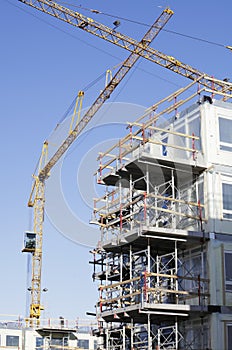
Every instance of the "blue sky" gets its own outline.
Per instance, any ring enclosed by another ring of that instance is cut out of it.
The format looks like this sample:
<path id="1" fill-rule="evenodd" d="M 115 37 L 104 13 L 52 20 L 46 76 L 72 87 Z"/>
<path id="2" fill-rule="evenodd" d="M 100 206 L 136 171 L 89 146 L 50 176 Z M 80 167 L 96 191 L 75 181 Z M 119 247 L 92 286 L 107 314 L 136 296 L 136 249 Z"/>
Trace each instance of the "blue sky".
<path id="1" fill-rule="evenodd" d="M 26 207 L 31 187 L 31 176 L 34 171 L 43 144 L 64 114 L 79 90 L 86 86 L 108 69 L 114 67 L 127 57 L 128 53 L 121 49 L 39 12 L 15 0 L 1 0 L 1 78 L 0 82 L 1 96 L 1 157 L 2 161 L 1 182 L 1 252 L 0 256 L 1 278 L 0 314 L 18 314 L 25 316 L 27 288 L 27 257 L 21 253 L 24 231 L 31 229 L 32 212 Z M 231 30 L 231 18 L 232 4 L 230 0 L 215 1 L 153 0 L 138 1 L 90 0 L 81 2 L 82 7 L 95 9 L 114 16 L 95 15 L 84 10 L 75 9 L 111 27 L 117 16 L 149 24 L 153 23 L 165 6 L 169 5 L 175 12 L 165 29 L 219 43 L 214 45 L 167 32 L 163 30 L 151 46 L 219 79 L 232 78 L 231 71 L 232 52 L 224 48 L 223 45 L 232 45 Z M 88 263 L 90 258 L 89 249 L 79 245 L 69 239 L 69 225 L 65 226 L 66 218 L 62 219 L 62 230 L 67 232 L 66 238 L 61 233 L 48 212 L 45 220 L 42 288 L 47 287 L 48 291 L 44 297 L 44 303 L 47 308 L 45 316 L 58 317 L 62 315 L 67 318 L 84 317 L 86 311 L 94 311 L 98 286 L 91 281 L 92 268 Z M 96 121 L 93 133 L 83 141 L 78 141 L 66 156 L 62 172 L 62 190 L 65 194 L 66 202 L 75 216 L 82 219 L 85 229 L 77 224 L 77 231 L 88 235 L 87 226 L 91 213 L 89 182 L 93 188 L 96 184 L 91 176 L 93 167 L 87 166 L 90 159 L 95 159 L 95 151 L 105 147 L 103 140 L 117 138 L 122 129 L 108 125 L 99 133 Z M 182 86 L 188 84 L 187 80 L 150 62 L 140 59 L 138 63 L 116 90 L 111 100 L 115 104 L 125 103 L 128 119 L 133 119 L 131 112 L 139 113 L 141 106 L 148 107 L 158 100 Z M 147 30 L 145 26 L 133 24 L 121 19 L 120 31 L 139 40 Z M 104 84 L 104 79 L 85 93 L 84 107 L 90 106 Z M 119 112 L 119 120 L 114 114 L 115 106 L 108 110 L 110 125 L 113 121 L 119 123 L 127 117 L 126 113 Z M 49 194 L 50 208 L 57 205 L 58 197 L 51 187 Z M 79 1 L 69 1 L 69 3 L 80 5 Z M 82 173 L 78 172 L 80 166 L 84 167 Z M 88 175 L 87 180 L 83 179 L 83 173 Z M 108 123 L 108 114 L 103 121 Z M 131 109 L 128 105 L 137 107 Z M 87 153 L 91 155 L 85 159 Z"/>

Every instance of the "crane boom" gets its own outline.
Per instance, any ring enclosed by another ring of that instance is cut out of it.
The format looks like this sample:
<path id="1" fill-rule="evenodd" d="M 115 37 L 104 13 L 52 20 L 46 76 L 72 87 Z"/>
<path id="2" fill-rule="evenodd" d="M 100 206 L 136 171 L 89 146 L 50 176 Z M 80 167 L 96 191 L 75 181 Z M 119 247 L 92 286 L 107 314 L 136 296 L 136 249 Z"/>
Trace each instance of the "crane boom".
<path id="1" fill-rule="evenodd" d="M 192 67 L 171 56 L 165 54 L 149 47 L 144 48 L 143 43 L 139 42 L 104 25 L 96 21 L 77 12 L 60 5 L 53 1 L 45 0 L 18 0 L 41 11 L 59 19 L 69 24 L 79 28 L 96 36 L 132 52 L 140 47 L 139 55 L 159 65 L 183 76 L 192 80 L 199 80 L 199 83 L 209 88 L 213 86 L 214 90 L 220 93 L 226 91 L 228 98 L 232 98 L 232 84 L 219 80 L 213 80 L 209 75 L 199 71 L 199 70 Z"/>
<path id="2" fill-rule="evenodd" d="M 33 252 L 32 271 L 31 301 L 30 308 L 30 319 L 39 319 L 42 308 L 43 309 L 40 303 L 41 291 L 41 277 L 42 255 L 43 222 L 44 217 L 45 195 L 45 182 L 49 175 L 50 171 L 90 121 L 103 104 L 107 100 L 118 85 L 140 57 L 140 52 L 145 50 L 172 16 L 174 12 L 167 8 L 162 13 L 145 35 L 129 56 L 122 64 L 116 73 L 111 79 L 108 84 L 100 94 L 92 105 L 77 124 L 73 130 L 69 134 L 55 153 L 46 164 L 39 169 L 38 174 L 35 178 L 35 180 L 29 202 L 34 208 L 34 231 L 37 235 L 35 252 Z M 43 152 L 41 157 L 40 164 L 44 164 L 43 157 L 47 152 Z M 45 150 L 47 147 L 47 141 L 44 144 Z M 33 192 L 34 194 L 34 199 L 32 202 Z"/>
<path id="3" fill-rule="evenodd" d="M 43 179 L 47 176 L 51 169 L 61 157 L 81 132 L 104 103 L 110 96 L 113 91 L 140 57 L 140 52 L 144 50 L 154 39 L 173 14 L 173 12 L 167 7 L 151 27 L 140 42 L 140 46 L 135 48 L 133 52 L 129 56 L 122 64 L 116 73 L 85 114 L 77 125 L 45 166 L 39 173 L 39 178 Z"/>

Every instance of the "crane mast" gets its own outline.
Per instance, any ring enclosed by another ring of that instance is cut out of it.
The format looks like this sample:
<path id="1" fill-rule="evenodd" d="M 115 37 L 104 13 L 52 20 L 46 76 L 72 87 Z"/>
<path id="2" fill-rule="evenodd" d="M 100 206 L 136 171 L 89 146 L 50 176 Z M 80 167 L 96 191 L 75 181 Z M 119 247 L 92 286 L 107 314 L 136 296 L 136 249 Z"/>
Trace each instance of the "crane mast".
<path id="1" fill-rule="evenodd" d="M 45 200 L 45 182 L 40 180 L 39 178 L 35 178 L 35 194 L 33 206 L 34 212 L 34 218 L 33 229 L 36 234 L 36 246 L 35 250 L 33 254 L 32 263 L 31 291 L 30 315 L 30 319 L 34 318 L 39 319 L 41 311 L 43 308 L 41 305 L 41 281 L 42 259 L 42 251 L 43 229 L 44 216 Z"/>
<path id="2" fill-rule="evenodd" d="M 104 89 L 99 95 L 91 106 L 83 116 L 61 145 L 48 162 L 44 161 L 48 144 L 46 141 L 44 144 L 43 151 L 41 157 L 39 170 L 37 176 L 34 176 L 35 179 L 29 201 L 28 206 L 33 207 L 34 221 L 34 231 L 36 235 L 36 242 L 35 249 L 32 254 L 32 279 L 31 294 L 30 315 L 30 319 L 37 319 L 38 324 L 42 308 L 40 301 L 41 295 L 41 279 L 42 257 L 43 222 L 44 220 L 45 194 L 45 182 L 49 175 L 51 170 L 67 150 L 105 102 L 111 95 L 117 86 L 141 56 L 141 52 L 147 49 L 147 48 L 171 17 L 173 15 L 173 11 L 168 8 L 166 8 L 144 36 L 137 46 L 135 46 L 128 58 L 123 63 Z M 31 2 L 35 5 L 36 1 Z M 47 4 L 47 0 L 43 2 Z M 118 36 L 117 32 L 114 36 Z"/>
<path id="3" fill-rule="evenodd" d="M 69 24 L 79 28 L 96 36 L 132 52 L 139 48 L 141 49 L 138 54 L 142 57 L 174 72 L 192 80 L 197 80 L 203 85 L 210 89 L 212 88 L 219 93 L 227 93 L 227 99 L 232 98 L 232 84 L 218 79 L 214 79 L 207 74 L 202 72 L 197 69 L 190 66 L 171 56 L 165 54 L 148 46 L 144 48 L 142 42 L 139 42 L 104 25 L 90 18 L 85 16 L 80 13 L 60 5 L 53 1 L 45 0 L 18 0 L 24 3 Z"/>

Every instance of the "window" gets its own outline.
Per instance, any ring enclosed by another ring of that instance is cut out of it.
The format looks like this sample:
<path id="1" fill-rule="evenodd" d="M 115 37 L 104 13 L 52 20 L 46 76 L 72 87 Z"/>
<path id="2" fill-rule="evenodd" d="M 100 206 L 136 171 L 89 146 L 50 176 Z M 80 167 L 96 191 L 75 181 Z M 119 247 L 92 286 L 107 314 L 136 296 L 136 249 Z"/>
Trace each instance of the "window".
<path id="1" fill-rule="evenodd" d="M 199 289 L 199 285 L 198 276 L 202 278 L 207 278 L 206 252 L 204 251 L 202 252 L 199 248 L 191 250 L 184 252 L 184 256 L 182 257 L 180 265 L 178 271 L 180 276 L 189 277 L 187 278 L 179 279 L 179 283 L 180 289 L 186 290 L 190 292 L 198 293 Z M 208 290 L 208 283 L 201 281 L 201 287 L 206 293 Z"/>
<path id="2" fill-rule="evenodd" d="M 225 251 L 224 255 L 225 273 L 225 288 L 226 292 L 232 292 L 232 268 L 231 270 L 232 262 L 232 251 Z"/>
<path id="3" fill-rule="evenodd" d="M 83 349 L 89 349 L 89 340 L 78 339 L 78 345 L 77 343 L 78 347 L 79 347 Z"/>
<path id="4" fill-rule="evenodd" d="M 98 344 L 96 340 L 94 340 L 94 350 L 98 350 L 97 349 Z"/>
<path id="5" fill-rule="evenodd" d="M 14 346 L 18 347 L 19 345 L 19 336 L 7 335 L 6 338 L 6 346 Z"/>
<path id="6" fill-rule="evenodd" d="M 51 345 L 66 346 L 68 346 L 68 338 L 64 337 L 62 338 L 52 338 L 51 341 Z"/>
<path id="7" fill-rule="evenodd" d="M 211 347 L 209 347 L 209 341 L 210 337 L 209 336 L 209 328 L 208 324 L 205 319 L 204 324 L 199 324 L 199 322 L 194 322 L 186 323 L 186 325 L 183 331 L 184 336 L 181 340 L 181 345 L 182 345 L 181 349 L 211 349 Z"/>
<path id="8" fill-rule="evenodd" d="M 223 205 L 223 218 L 228 219 L 232 219 L 232 183 L 223 183 L 222 186 Z"/>
<path id="9" fill-rule="evenodd" d="M 36 337 L 36 348 L 37 350 L 42 349 L 43 349 L 44 339 L 41 337 Z"/>
<path id="10" fill-rule="evenodd" d="M 220 146 L 220 150 L 227 151 L 232 151 L 232 120 L 227 118 L 219 117 L 219 128 Z"/>
<path id="11" fill-rule="evenodd" d="M 226 331 L 227 335 L 227 345 L 226 350 L 232 350 L 232 324 L 227 324 L 227 333 Z"/>
<path id="12" fill-rule="evenodd" d="M 196 114 L 192 120 L 192 117 L 188 124 L 188 135 L 193 135 L 197 137 L 200 137 L 200 131 L 201 133 L 200 124 L 200 119 L 198 113 L 196 117 Z M 194 139 L 189 139 L 189 147 L 192 148 L 196 148 L 194 149 L 199 150 L 201 149 L 201 145 L 200 140 Z"/>
<path id="13" fill-rule="evenodd" d="M 168 153 L 166 144 L 168 143 L 168 137 L 167 133 L 164 133 L 164 131 L 161 135 L 161 142 L 163 143 L 162 148 L 162 154 L 163 156 L 167 156 Z"/>

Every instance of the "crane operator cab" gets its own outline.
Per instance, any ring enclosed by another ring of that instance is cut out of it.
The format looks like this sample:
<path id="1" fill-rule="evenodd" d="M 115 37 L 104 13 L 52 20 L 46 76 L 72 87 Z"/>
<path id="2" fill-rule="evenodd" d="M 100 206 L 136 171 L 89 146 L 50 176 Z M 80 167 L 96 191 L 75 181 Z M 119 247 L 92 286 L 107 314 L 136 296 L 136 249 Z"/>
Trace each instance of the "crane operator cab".
<path id="1" fill-rule="evenodd" d="M 25 232 L 24 237 L 24 249 L 23 247 L 22 252 L 29 252 L 33 253 L 35 251 L 36 245 L 36 233 L 32 232 Z"/>

